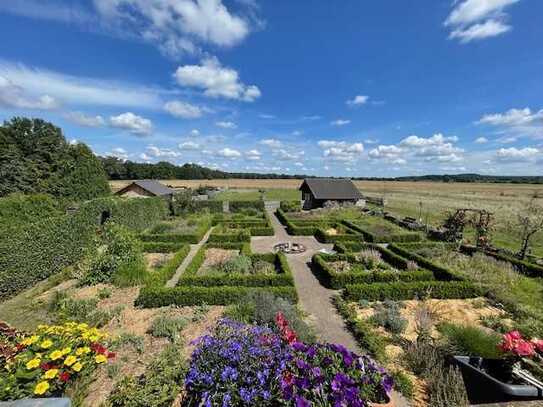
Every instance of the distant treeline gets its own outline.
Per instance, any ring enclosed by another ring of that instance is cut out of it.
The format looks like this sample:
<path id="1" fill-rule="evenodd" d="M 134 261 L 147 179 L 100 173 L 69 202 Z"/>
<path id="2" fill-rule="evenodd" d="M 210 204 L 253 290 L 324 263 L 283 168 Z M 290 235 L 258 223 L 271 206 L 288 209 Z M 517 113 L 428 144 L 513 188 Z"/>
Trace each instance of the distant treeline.
<path id="1" fill-rule="evenodd" d="M 130 161 L 123 161 L 115 157 L 99 157 L 110 180 L 157 179 L 224 179 L 228 178 L 247 179 L 301 179 L 315 177 L 301 174 L 292 175 L 288 174 L 274 174 L 250 173 L 244 172 L 236 173 L 210 169 L 199 165 L 189 163 L 179 166 L 166 162 L 159 162 L 155 164 L 145 163 L 138 163 Z M 436 175 L 410 176 L 390 178 L 380 177 L 353 177 L 352 180 L 386 181 L 404 181 L 465 182 L 496 183 L 518 183 L 539 184 L 543 183 L 543 176 L 497 176 L 474 174 L 458 174 L 456 175 Z"/>

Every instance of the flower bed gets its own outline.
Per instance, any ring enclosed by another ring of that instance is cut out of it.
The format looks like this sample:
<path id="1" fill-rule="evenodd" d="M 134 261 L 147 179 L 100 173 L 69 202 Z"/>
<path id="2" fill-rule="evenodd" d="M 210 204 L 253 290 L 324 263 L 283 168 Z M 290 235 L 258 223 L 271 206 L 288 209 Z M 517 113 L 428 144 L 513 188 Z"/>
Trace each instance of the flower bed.
<path id="1" fill-rule="evenodd" d="M 40 326 L 33 335 L 21 337 L 0 368 L 0 400 L 13 400 L 31 397 L 46 397 L 61 396 L 68 385 L 73 382 L 79 377 L 90 372 L 98 365 L 104 363 L 115 356 L 100 342 L 105 339 L 105 335 L 95 328 L 89 328 L 87 324 L 79 324 L 72 322 L 59 326 Z"/>
<path id="2" fill-rule="evenodd" d="M 369 242 L 415 242 L 423 240 L 423 234 L 416 232 L 408 232 L 395 224 L 383 218 L 372 216 L 365 216 L 361 218 L 353 221 L 344 220 L 346 225 L 364 235 L 364 239 Z"/>
<path id="3" fill-rule="evenodd" d="M 211 226 L 211 219 L 208 215 L 196 216 L 198 217 L 193 216 L 186 219 L 180 218 L 160 223 L 139 236 L 140 240 L 144 242 L 159 243 L 188 243 L 195 244 L 200 241 Z"/>
<path id="4" fill-rule="evenodd" d="M 402 281 L 425 281 L 434 280 L 434 274 L 429 270 L 421 268 L 414 262 L 405 259 L 380 246 L 372 244 L 353 244 L 348 247 L 355 252 L 348 251 L 346 246 L 339 244 L 334 247 L 340 254 L 333 255 L 323 254 L 316 254 L 312 260 L 321 282 L 327 286 L 336 289 L 344 288 L 348 284 Z"/>
<path id="5" fill-rule="evenodd" d="M 186 380 L 187 402 L 193 405 L 251 406 L 294 405 L 303 407 L 315 405 L 364 406 L 371 402 L 385 402 L 392 387 L 392 380 L 383 369 L 367 356 L 358 356 L 340 345 L 328 344 L 307 345 L 297 340 L 296 333 L 290 329 L 284 317 L 279 312 L 275 330 L 266 327 L 250 326 L 226 320 L 220 321 L 213 333 L 200 338 L 196 343 L 197 347 L 193 354 Z"/>
<path id="6" fill-rule="evenodd" d="M 244 230 L 249 232 L 249 236 L 272 236 L 274 231 L 269 222 L 268 215 L 264 212 L 258 212 L 257 210 L 248 212 L 248 214 L 240 213 L 215 215 L 213 219 L 213 225 L 221 226 L 213 233 L 224 235 L 237 235 Z M 247 213 L 248 209 L 245 209 L 245 213 Z M 224 231 L 219 232 L 220 228 Z"/>
<path id="7" fill-rule="evenodd" d="M 350 242 L 359 242 L 364 240 L 363 236 L 357 231 L 341 223 L 331 223 L 324 227 L 320 227 L 316 229 L 315 235 L 316 239 L 323 243 Z"/>

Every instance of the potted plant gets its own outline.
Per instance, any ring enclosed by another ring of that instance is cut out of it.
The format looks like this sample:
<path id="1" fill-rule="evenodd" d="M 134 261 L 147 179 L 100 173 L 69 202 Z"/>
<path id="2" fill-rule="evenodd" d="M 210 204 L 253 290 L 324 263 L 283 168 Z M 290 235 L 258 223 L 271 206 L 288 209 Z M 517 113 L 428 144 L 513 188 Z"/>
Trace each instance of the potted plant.
<path id="1" fill-rule="evenodd" d="M 503 359 L 486 359 L 478 357 L 455 356 L 455 359 L 461 370 L 470 400 L 474 402 L 498 402 L 518 400 L 532 400 L 543 399 L 543 340 L 537 339 L 527 340 L 517 331 L 512 331 L 503 335 L 502 342 L 498 345 L 503 354 Z"/>

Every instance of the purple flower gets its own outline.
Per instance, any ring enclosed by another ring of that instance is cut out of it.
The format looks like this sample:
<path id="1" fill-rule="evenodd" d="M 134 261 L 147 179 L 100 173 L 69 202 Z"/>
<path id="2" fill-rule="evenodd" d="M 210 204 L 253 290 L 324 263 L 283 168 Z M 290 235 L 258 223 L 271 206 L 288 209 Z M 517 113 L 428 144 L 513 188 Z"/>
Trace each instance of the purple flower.
<path id="1" fill-rule="evenodd" d="M 296 407 L 310 407 L 311 405 L 311 403 L 307 400 L 304 398 L 300 396 L 296 396 Z"/>

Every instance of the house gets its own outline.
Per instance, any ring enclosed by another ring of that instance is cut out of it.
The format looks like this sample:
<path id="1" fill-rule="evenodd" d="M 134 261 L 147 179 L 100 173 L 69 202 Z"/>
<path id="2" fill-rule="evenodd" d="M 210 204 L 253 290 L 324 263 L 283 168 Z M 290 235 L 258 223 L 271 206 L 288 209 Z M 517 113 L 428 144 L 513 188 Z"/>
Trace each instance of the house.
<path id="1" fill-rule="evenodd" d="M 303 209 L 311 209 L 325 206 L 325 202 L 348 203 L 356 204 L 363 199 L 363 196 L 354 184 L 350 179 L 311 178 L 305 179 L 299 189 L 302 193 Z"/>
<path id="2" fill-rule="evenodd" d="M 114 194 L 124 197 L 139 197 L 137 198 L 154 197 L 159 196 L 171 199 L 175 191 L 157 181 L 153 180 L 138 180 L 134 181 Z"/>

